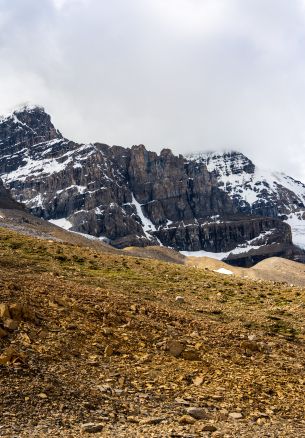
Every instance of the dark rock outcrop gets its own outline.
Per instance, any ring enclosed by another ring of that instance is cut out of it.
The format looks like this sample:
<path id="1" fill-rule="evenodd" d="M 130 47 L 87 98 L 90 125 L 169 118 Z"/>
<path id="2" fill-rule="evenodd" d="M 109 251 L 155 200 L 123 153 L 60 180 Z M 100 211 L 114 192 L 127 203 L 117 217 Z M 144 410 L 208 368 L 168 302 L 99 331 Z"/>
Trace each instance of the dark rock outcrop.
<path id="1" fill-rule="evenodd" d="M 11 197 L 10 193 L 4 186 L 1 180 L 0 181 L 0 209 L 9 209 L 20 210 L 24 210 L 24 208 L 22 204 L 18 203 Z"/>
<path id="2" fill-rule="evenodd" d="M 277 243 L 291 244 L 291 231 L 289 225 L 276 219 L 250 216 L 246 217 L 236 215 L 236 216 L 219 221 L 211 221 L 197 220 L 195 224 L 194 222 L 174 223 L 165 228 L 161 229 L 155 233 L 161 241 L 166 245 L 182 250 L 198 251 L 202 249 L 208 252 L 228 252 L 240 245 L 241 246 L 247 242 L 249 246 L 259 246 Z"/>
<path id="3" fill-rule="evenodd" d="M 296 261 L 296 262 L 305 263 L 305 254 L 303 250 L 290 243 L 277 243 L 273 244 L 264 245 L 259 248 L 252 249 L 247 252 L 242 252 L 238 254 L 231 254 L 227 257 L 222 260 L 233 266 L 244 267 L 250 267 L 263 260 L 270 257 L 282 257 Z"/>
<path id="4" fill-rule="evenodd" d="M 224 192 L 217 187 L 217 180 L 207 170 L 206 165 L 196 166 L 191 163 L 186 163 L 182 155 L 176 156 L 168 149 L 163 149 L 159 155 L 153 152 L 147 151 L 144 145 L 131 147 L 127 176 L 130 188 L 138 201 L 142 205 L 147 217 L 156 225 L 161 225 L 171 221 L 186 221 L 218 214 L 222 215 L 229 214 L 234 212 L 232 201 Z"/>

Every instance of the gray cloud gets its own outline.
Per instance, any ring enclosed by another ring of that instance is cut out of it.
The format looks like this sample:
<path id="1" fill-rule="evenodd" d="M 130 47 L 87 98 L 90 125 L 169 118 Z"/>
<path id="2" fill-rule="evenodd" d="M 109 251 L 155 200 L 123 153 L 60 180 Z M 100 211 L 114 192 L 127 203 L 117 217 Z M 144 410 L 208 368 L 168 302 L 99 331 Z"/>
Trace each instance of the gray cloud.
<path id="1" fill-rule="evenodd" d="M 219 150 L 233 148 L 241 150 L 261 166 L 285 171 L 296 177 L 305 179 L 305 3 L 300 0 L 151 0 L 19 0 L 0 0 L 0 112 L 4 113 L 25 101 L 44 105 L 56 124 L 65 136 L 80 141 L 101 141 L 128 146 L 142 142 L 155 151 L 169 146 L 176 152 Z"/>

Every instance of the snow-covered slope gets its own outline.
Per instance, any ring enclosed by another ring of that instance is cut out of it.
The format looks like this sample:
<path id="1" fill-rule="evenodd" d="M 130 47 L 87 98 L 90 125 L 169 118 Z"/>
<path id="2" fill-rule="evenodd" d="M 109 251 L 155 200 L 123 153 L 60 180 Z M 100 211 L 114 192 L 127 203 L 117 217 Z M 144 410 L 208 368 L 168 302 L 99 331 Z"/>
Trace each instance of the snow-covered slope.
<path id="1" fill-rule="evenodd" d="M 187 157 L 189 160 L 197 162 L 199 164 L 205 163 L 209 171 L 214 173 L 218 180 L 220 187 L 227 192 L 241 212 L 266 216 L 279 217 L 288 223 L 292 229 L 294 243 L 300 247 L 305 248 L 305 186 L 304 184 L 281 172 L 274 172 L 261 169 L 256 166 L 246 157 L 241 153 L 233 151 L 234 152 L 193 154 Z"/>

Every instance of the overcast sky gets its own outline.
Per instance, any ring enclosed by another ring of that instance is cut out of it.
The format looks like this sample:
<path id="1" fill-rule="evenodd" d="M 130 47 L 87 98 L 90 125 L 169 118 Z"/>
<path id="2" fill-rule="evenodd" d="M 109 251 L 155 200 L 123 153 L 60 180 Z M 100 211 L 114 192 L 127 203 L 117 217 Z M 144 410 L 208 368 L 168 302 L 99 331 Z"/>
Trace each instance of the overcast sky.
<path id="1" fill-rule="evenodd" d="M 66 137 L 82 142 L 97 141 L 127 146 L 143 143 L 150 149 L 158 151 L 165 146 L 177 153 L 212 150 L 237 149 L 248 155 L 260 166 L 284 171 L 305 181 L 305 0 L 0 0 L 0 112 L 5 113 L 25 102 L 43 105 L 52 116 L 53 121 Z"/>

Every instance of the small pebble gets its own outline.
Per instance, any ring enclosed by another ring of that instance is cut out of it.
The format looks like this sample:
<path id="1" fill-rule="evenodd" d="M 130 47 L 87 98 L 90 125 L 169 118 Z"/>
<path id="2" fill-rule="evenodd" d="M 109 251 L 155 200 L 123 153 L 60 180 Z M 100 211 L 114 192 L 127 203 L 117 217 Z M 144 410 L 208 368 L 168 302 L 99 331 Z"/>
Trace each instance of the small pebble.
<path id="1" fill-rule="evenodd" d="M 91 433 L 95 433 L 99 432 L 103 430 L 103 425 L 98 423 L 86 423 L 82 425 L 81 428 L 83 432 Z"/>
<path id="2" fill-rule="evenodd" d="M 184 425 L 194 424 L 196 420 L 194 418 L 189 415 L 183 415 L 183 416 L 179 418 L 179 424 Z"/>
<path id="3" fill-rule="evenodd" d="M 229 413 L 229 417 L 233 419 L 239 419 L 243 418 L 242 414 L 239 412 L 231 412 L 233 413 Z"/>
<path id="4" fill-rule="evenodd" d="M 186 409 L 187 414 L 196 419 L 207 419 L 208 417 L 208 415 L 204 409 L 197 407 L 191 407 Z"/>

